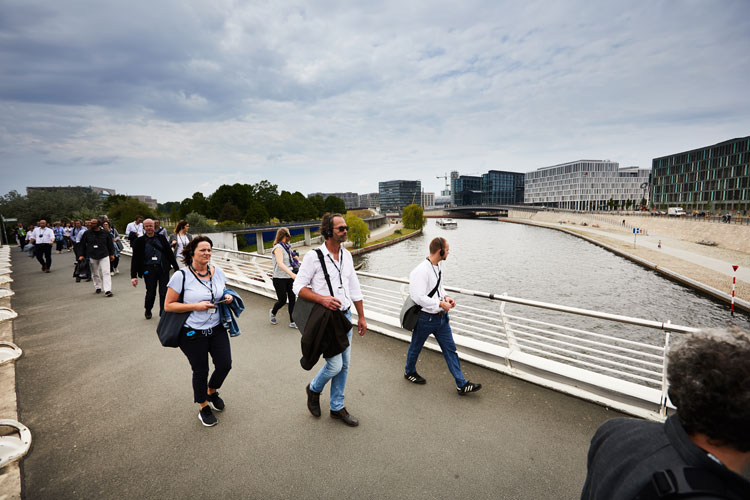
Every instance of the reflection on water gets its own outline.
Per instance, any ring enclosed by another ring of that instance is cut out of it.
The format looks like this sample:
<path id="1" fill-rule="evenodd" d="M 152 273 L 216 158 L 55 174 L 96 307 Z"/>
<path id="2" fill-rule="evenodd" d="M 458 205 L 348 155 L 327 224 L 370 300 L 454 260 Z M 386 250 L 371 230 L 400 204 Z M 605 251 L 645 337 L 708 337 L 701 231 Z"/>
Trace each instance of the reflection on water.
<path id="1" fill-rule="evenodd" d="M 446 230 L 436 227 L 434 220 L 428 219 L 424 234 L 401 243 L 354 258 L 363 264 L 362 271 L 406 278 L 411 270 L 428 255 L 428 242 L 436 236 L 444 236 L 450 244 L 450 257 L 443 263 L 446 285 L 499 294 L 506 292 L 510 296 L 593 310 L 694 327 L 713 327 L 737 324 L 747 329 L 750 317 L 742 313 L 731 318 L 728 305 L 718 302 L 585 241 L 558 231 L 530 226 L 491 221 L 459 220 L 457 230 Z M 633 327 L 508 304 L 506 312 L 606 333 L 626 333 L 626 337 L 644 339 L 644 333 L 629 335 Z M 461 296 L 456 299 L 462 303 L 487 308 L 490 301 Z M 663 334 L 654 331 L 646 337 L 659 339 Z M 727 288 L 731 288 L 731 279 L 727 277 Z M 494 309 L 499 310 L 499 303 L 493 303 Z"/>

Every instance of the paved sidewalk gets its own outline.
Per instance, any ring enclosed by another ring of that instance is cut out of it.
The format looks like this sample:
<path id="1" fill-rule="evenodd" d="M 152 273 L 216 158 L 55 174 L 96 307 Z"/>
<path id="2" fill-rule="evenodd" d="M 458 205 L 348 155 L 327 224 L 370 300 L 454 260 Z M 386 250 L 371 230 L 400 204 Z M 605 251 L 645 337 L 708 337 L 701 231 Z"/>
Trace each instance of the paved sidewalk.
<path id="1" fill-rule="evenodd" d="M 306 411 L 304 388 L 314 374 L 300 369 L 299 331 L 267 323 L 271 299 L 241 292 L 247 308 L 238 322 L 244 334 L 232 340 L 233 369 L 220 393 L 228 405 L 215 428 L 201 427 L 192 398 L 189 364 L 179 350 L 160 347 L 155 333 L 156 319 L 143 319 L 143 283 L 135 290 L 128 284 L 129 257 L 121 259 L 122 274 L 113 277 L 113 299 L 94 294 L 92 283 L 74 283 L 70 256 L 54 256 L 51 274 L 40 273 L 37 263 L 16 252 L 13 259 L 17 342 L 25 351 L 16 364 L 20 418 L 34 433 L 33 449 L 23 462 L 24 496 L 29 499 L 132 499 L 250 498 L 425 499 L 443 498 L 502 499 L 576 499 L 583 481 L 589 440 L 600 423 L 619 413 L 465 363 L 467 377 L 485 386 L 479 393 L 459 398 L 441 355 L 424 351 L 418 371 L 429 380 L 426 386 L 409 385 L 402 376 L 407 344 L 372 332 L 353 341 L 352 363 L 347 386 L 347 408 L 362 421 L 358 428 L 349 428 L 325 415 L 317 420 Z"/>

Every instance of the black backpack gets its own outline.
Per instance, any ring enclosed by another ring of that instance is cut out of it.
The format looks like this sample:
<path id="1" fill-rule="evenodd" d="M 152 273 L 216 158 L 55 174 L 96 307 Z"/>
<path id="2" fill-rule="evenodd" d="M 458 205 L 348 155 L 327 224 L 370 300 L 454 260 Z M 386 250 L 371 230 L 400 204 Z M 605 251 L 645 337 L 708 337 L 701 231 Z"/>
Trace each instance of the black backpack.
<path id="1" fill-rule="evenodd" d="M 666 500 L 688 498 L 705 499 L 742 500 L 741 496 L 728 490 L 724 482 L 715 474 L 708 469 L 699 467 L 681 466 L 653 473 L 651 480 L 641 490 L 634 500 L 657 500 L 662 499 Z"/>

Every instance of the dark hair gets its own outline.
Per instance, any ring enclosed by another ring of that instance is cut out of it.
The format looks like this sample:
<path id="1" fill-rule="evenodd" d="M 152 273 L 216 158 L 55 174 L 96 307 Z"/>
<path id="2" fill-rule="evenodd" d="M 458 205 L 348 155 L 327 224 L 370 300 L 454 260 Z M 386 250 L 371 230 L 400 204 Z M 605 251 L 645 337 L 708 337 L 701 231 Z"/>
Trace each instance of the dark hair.
<path id="1" fill-rule="evenodd" d="M 344 217 L 340 214 L 336 213 L 326 213 L 323 217 L 321 221 L 320 231 L 325 241 L 333 236 L 333 219 L 336 217 Z"/>
<path id="2" fill-rule="evenodd" d="M 177 224 L 174 231 L 175 234 L 179 234 L 179 233 L 188 223 L 184 220 L 180 220 Z"/>
<path id="3" fill-rule="evenodd" d="M 199 235 L 191 240 L 185 247 L 182 252 L 184 260 L 187 266 L 192 263 L 194 253 L 199 243 L 204 242 L 208 242 L 211 247 L 213 247 L 212 240 L 208 237 L 203 235 Z"/>
<path id="4" fill-rule="evenodd" d="M 444 250 L 445 246 L 445 239 L 441 237 L 436 237 L 430 242 L 429 249 L 430 254 L 434 254 L 436 252 L 440 250 Z"/>
<path id="5" fill-rule="evenodd" d="M 701 433 L 720 446 L 727 446 L 742 452 L 750 452 L 750 383 L 750 335 L 735 326 L 725 330 L 716 329 L 688 335 L 668 354 L 668 366 L 669 396 L 677 408 L 677 413 L 683 426 L 688 434 Z"/>

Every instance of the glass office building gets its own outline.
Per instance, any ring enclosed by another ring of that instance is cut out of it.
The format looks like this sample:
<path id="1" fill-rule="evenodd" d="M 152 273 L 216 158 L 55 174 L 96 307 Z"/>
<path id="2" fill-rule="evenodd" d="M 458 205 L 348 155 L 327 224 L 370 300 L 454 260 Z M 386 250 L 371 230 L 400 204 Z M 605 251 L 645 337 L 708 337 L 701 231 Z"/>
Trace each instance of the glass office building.
<path id="1" fill-rule="evenodd" d="M 380 205 L 381 213 L 396 212 L 400 212 L 404 207 L 413 203 L 420 205 L 422 202 L 421 181 L 399 180 L 385 181 L 379 183 L 379 190 L 378 197 Z"/>
<path id="2" fill-rule="evenodd" d="M 654 207 L 662 209 L 672 206 L 681 206 L 687 210 L 720 210 L 750 210 L 750 136 L 725 141 L 714 145 L 653 159 L 652 168 L 651 199 Z"/>
<path id="3" fill-rule="evenodd" d="M 646 186 L 648 185 L 650 170 L 636 167 L 619 168 L 618 162 L 596 160 L 581 160 L 573 162 L 546 167 L 525 174 L 524 202 L 528 204 L 575 210 L 610 210 L 610 199 L 620 207 L 626 207 L 629 199 L 630 205 L 637 204 L 647 195 Z"/>
<path id="4" fill-rule="evenodd" d="M 478 176 L 473 176 L 460 175 L 456 179 L 452 179 L 453 196 L 454 204 L 458 206 L 478 205 L 482 205 L 482 177 Z"/>
<path id="5" fill-rule="evenodd" d="M 482 204 L 487 205 L 520 205 L 524 203 L 524 186 L 525 174 L 523 173 L 491 170 L 487 173 L 482 175 L 482 181 L 481 185 L 482 193 Z"/>

